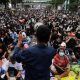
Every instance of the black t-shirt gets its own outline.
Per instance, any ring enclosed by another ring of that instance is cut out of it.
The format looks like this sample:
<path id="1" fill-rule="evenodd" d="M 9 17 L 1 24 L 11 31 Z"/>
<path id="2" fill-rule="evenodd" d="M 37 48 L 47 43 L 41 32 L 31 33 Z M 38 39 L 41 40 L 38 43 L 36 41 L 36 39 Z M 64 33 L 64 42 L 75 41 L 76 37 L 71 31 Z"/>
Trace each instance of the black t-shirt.
<path id="1" fill-rule="evenodd" d="M 17 75 L 18 71 L 18 70 L 13 67 L 9 67 L 8 69 L 8 73 L 10 77 L 13 77 Z"/>
<path id="2" fill-rule="evenodd" d="M 80 59 L 80 47 L 75 47 L 74 50 L 75 55 L 77 59 Z"/>
<path id="3" fill-rule="evenodd" d="M 80 39 L 80 33 L 77 32 L 76 35 L 77 38 Z"/>
<path id="4" fill-rule="evenodd" d="M 1 49 L 0 54 L 0 58 L 2 58 L 2 57 L 6 51 L 6 49 L 5 45 L 1 45 L 3 46 L 0 46 L 0 51 Z"/>

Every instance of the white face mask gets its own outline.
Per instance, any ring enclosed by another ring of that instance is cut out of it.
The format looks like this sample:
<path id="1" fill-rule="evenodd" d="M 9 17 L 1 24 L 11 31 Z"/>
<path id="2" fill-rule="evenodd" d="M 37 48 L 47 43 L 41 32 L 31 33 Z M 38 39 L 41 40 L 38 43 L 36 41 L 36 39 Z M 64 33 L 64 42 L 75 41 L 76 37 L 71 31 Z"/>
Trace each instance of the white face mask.
<path id="1" fill-rule="evenodd" d="M 61 56 L 64 56 L 65 55 L 64 52 L 59 52 L 60 57 Z"/>

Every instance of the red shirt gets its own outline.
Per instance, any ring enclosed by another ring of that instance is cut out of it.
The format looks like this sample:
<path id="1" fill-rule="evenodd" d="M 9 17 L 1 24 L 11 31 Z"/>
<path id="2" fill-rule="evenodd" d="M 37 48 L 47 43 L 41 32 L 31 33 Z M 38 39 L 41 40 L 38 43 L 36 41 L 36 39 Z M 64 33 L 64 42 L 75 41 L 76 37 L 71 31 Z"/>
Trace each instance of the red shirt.
<path id="1" fill-rule="evenodd" d="M 53 65 L 57 65 L 61 67 L 66 67 L 69 62 L 69 60 L 67 56 L 65 55 L 62 59 L 59 54 L 56 54 L 54 58 Z"/>

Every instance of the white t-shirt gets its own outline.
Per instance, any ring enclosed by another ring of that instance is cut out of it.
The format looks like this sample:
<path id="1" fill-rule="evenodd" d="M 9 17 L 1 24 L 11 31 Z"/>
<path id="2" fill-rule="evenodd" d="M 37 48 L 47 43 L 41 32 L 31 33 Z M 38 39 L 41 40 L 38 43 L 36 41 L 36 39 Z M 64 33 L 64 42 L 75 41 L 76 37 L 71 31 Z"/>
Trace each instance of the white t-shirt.
<path id="1" fill-rule="evenodd" d="M 5 57 L 4 59 L 2 59 L 3 64 L 2 67 L 6 72 L 8 69 L 9 63 L 9 59 L 8 61 Z"/>
<path id="2" fill-rule="evenodd" d="M 14 63 L 16 64 L 12 64 L 10 61 L 9 66 L 9 67 L 13 67 L 18 70 L 23 70 L 22 64 L 17 62 Z"/>

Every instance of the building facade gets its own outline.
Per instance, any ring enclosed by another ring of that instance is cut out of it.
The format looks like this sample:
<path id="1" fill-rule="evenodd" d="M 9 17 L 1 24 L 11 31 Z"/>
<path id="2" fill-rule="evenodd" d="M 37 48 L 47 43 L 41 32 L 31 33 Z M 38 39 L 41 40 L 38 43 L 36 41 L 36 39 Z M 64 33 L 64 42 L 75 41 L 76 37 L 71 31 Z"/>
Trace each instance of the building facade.
<path id="1" fill-rule="evenodd" d="M 47 2 L 51 0 L 23 0 L 23 2 L 24 6 L 28 5 L 32 8 L 38 9 L 43 8 L 44 8 L 49 5 L 51 5 Z"/>

